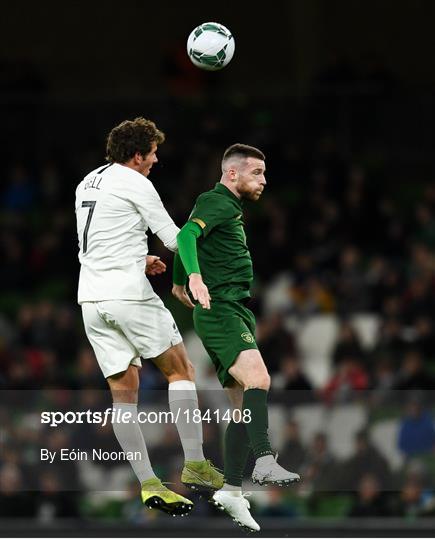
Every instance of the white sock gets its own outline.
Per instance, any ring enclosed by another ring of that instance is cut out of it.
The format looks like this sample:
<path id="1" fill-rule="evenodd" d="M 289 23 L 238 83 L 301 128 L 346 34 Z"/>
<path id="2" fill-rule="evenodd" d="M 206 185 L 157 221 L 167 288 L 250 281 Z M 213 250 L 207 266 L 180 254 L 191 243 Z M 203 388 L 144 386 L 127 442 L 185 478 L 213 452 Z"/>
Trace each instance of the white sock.
<path id="1" fill-rule="evenodd" d="M 137 452 L 138 459 L 130 459 L 129 461 L 140 483 L 151 478 L 156 476 L 152 468 L 149 458 L 144 438 L 138 422 L 137 413 L 137 403 L 118 403 L 113 403 L 114 417 L 112 424 L 115 435 L 124 452 Z M 125 417 L 126 411 L 131 414 L 129 421 Z"/>
<path id="2" fill-rule="evenodd" d="M 225 483 L 221 489 L 221 491 L 225 491 L 228 492 L 229 495 L 237 497 L 242 496 L 242 491 L 240 486 L 235 486 Z"/>
<path id="3" fill-rule="evenodd" d="M 183 380 L 173 382 L 169 384 L 168 391 L 169 406 L 174 418 L 174 422 L 177 417 L 176 425 L 183 449 L 186 461 L 204 461 L 203 446 L 203 441 L 202 422 L 193 422 L 194 409 L 199 409 L 195 383 L 191 381 Z"/>

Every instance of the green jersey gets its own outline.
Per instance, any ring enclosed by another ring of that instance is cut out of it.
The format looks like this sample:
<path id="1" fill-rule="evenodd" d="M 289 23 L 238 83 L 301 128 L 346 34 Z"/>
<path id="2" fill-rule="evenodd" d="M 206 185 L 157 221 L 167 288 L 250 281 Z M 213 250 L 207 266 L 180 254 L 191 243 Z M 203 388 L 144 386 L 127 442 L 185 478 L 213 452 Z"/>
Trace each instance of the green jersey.
<path id="1" fill-rule="evenodd" d="M 244 228 L 242 202 L 227 188 L 222 183 L 217 183 L 214 189 L 200 195 L 197 200 L 189 219 L 199 225 L 203 232 L 197 243 L 198 259 L 203 279 L 209 290 L 212 300 L 239 300 L 251 296 L 249 291 L 253 278 L 253 270 L 251 257 L 247 246 Z"/>

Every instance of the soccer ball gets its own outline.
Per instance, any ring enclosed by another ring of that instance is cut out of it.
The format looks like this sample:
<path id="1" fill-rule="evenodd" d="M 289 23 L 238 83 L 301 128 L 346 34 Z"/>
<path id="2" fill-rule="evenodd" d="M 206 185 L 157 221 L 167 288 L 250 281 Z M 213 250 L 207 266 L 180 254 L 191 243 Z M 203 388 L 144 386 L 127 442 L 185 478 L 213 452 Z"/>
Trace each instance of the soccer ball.
<path id="1" fill-rule="evenodd" d="M 230 62 L 233 56 L 235 48 L 235 41 L 230 31 L 224 25 L 214 22 L 208 22 L 200 25 L 194 29 L 188 37 L 187 46 L 188 56 L 194 65 L 205 70 L 215 71 L 223 68 Z"/>

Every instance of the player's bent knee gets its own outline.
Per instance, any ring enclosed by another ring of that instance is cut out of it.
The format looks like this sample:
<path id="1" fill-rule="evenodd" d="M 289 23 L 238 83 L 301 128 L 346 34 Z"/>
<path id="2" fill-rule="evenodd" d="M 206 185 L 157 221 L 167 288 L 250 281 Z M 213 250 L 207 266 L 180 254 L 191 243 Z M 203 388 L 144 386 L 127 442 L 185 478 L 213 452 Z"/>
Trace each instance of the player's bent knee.
<path id="1" fill-rule="evenodd" d="M 175 346 L 163 354 L 165 355 L 154 360 L 156 364 L 169 383 L 178 380 L 187 380 L 194 381 L 194 368 L 187 356 L 184 349 L 177 346 Z"/>
<path id="2" fill-rule="evenodd" d="M 175 370 L 173 372 L 171 377 L 175 377 L 180 380 L 185 380 L 194 381 L 194 370 L 193 366 L 189 363 L 184 363 L 180 365 L 177 365 Z"/>
<path id="3" fill-rule="evenodd" d="M 255 374 L 248 379 L 244 384 L 245 390 L 249 388 L 257 388 L 269 391 L 271 384 L 271 379 L 268 373 L 266 372 L 259 374 Z"/>
<path id="4" fill-rule="evenodd" d="M 271 386 L 271 378 L 267 372 L 263 377 L 262 384 L 262 388 L 265 390 L 269 390 Z"/>
<path id="5" fill-rule="evenodd" d="M 138 399 L 138 385 L 133 387 L 128 384 L 124 384 L 112 381 L 108 377 L 108 383 L 111 391 L 112 397 L 114 402 L 131 403 L 137 403 Z"/>

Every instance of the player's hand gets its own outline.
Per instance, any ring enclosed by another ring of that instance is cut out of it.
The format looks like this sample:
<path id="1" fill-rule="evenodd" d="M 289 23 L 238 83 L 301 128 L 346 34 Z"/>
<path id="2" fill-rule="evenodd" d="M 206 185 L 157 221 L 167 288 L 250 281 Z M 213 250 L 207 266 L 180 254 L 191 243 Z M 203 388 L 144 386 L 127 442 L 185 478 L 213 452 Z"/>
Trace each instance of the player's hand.
<path id="1" fill-rule="evenodd" d="M 194 299 L 198 301 L 203 308 L 204 309 L 210 309 L 210 304 L 211 298 L 207 287 L 204 283 L 200 274 L 196 273 L 192 273 L 189 277 L 189 287 Z"/>
<path id="2" fill-rule="evenodd" d="M 160 260 L 160 257 L 150 255 L 146 255 L 146 263 L 145 274 L 153 276 L 166 272 L 166 264 Z"/>
<path id="3" fill-rule="evenodd" d="M 185 286 L 173 284 L 172 292 L 173 296 L 186 306 L 191 309 L 195 307 L 187 293 Z"/>

